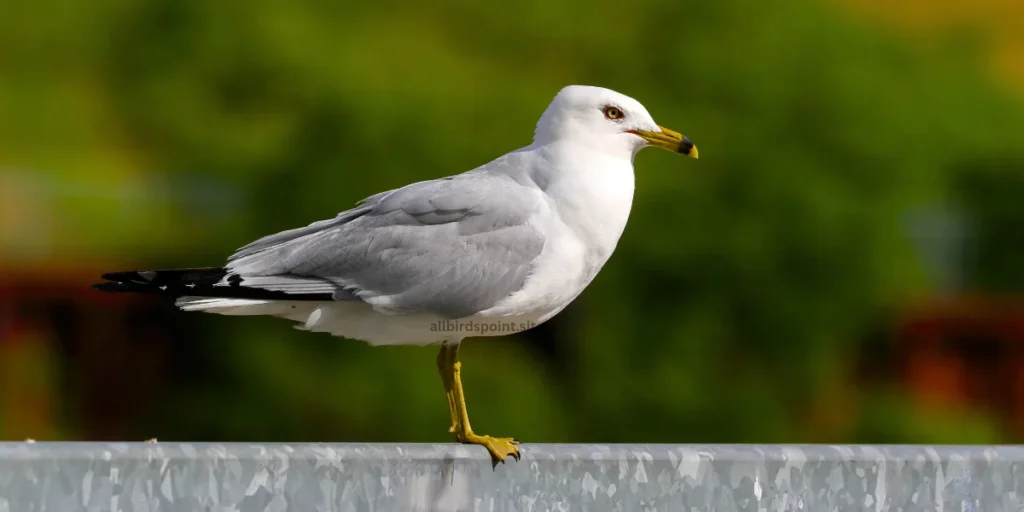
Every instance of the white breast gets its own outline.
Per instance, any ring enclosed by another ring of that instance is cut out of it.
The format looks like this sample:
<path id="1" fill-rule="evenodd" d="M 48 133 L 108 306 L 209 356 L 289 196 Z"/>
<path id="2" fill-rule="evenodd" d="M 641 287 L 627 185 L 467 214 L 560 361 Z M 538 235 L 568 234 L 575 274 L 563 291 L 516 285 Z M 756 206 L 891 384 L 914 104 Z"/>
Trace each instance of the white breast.
<path id="1" fill-rule="evenodd" d="M 488 317 L 503 316 L 527 310 L 532 321 L 540 323 L 555 315 L 577 297 L 593 279 L 610 257 L 626 225 L 631 207 L 634 189 L 634 176 L 631 162 L 598 154 L 582 162 L 576 153 L 572 167 L 559 167 L 545 187 L 549 208 L 537 216 L 532 222 L 548 234 L 545 247 L 523 289 L 480 314 Z"/>

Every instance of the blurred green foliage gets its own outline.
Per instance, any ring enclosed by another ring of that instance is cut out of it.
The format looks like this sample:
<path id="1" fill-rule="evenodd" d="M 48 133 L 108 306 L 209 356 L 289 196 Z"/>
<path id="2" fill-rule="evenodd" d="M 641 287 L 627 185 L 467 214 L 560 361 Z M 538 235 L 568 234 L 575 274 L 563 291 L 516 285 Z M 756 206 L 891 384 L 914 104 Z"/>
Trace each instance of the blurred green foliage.
<path id="1" fill-rule="evenodd" d="M 1022 160 L 1021 109 L 996 95 L 966 50 L 912 48 L 891 36 L 848 20 L 836 7 L 808 0 L 684 2 L 662 0 L 489 3 L 451 0 L 440 3 L 294 1 L 106 0 L 85 4 L 40 0 L 8 6 L 16 15 L 0 18 L 0 160 L 63 181 L 122 194 L 85 196 L 62 203 L 63 247 L 95 257 L 114 257 L 132 267 L 213 265 L 253 238 L 334 215 L 367 195 L 413 181 L 461 172 L 529 142 L 534 122 L 557 90 L 570 82 L 606 86 L 638 98 L 660 123 L 686 133 L 702 150 L 696 162 L 649 150 L 637 158 L 637 189 L 632 219 L 614 257 L 585 294 L 544 332 L 559 357 L 543 357 L 523 342 L 534 333 L 465 343 L 462 353 L 469 406 L 476 431 L 538 442 L 992 441 L 999 434 L 982 419 L 942 418 L 871 390 L 856 390 L 849 377 L 859 341 L 903 301 L 928 290 L 930 279 L 906 231 L 906 213 L 955 200 L 956 179 L 977 162 Z M 446 441 L 447 412 L 431 348 L 381 348 L 295 331 L 284 320 L 194 316 L 197 369 L 136 414 L 139 438 L 286 440 Z M 150 200 L 124 201 L 132 189 Z"/>

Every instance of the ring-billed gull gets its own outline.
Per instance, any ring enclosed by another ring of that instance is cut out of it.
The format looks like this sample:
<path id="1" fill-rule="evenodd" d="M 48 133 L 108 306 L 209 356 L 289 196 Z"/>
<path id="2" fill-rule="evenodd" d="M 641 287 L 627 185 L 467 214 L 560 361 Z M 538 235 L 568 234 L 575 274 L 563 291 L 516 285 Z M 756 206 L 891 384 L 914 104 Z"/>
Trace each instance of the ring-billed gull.
<path id="1" fill-rule="evenodd" d="M 261 238 L 237 250 L 223 267 L 111 272 L 95 288 L 106 291 L 155 293 L 174 297 L 180 309 L 230 315 L 270 315 L 300 322 L 299 328 L 368 342 L 373 345 L 440 344 L 437 365 L 447 394 L 452 432 L 459 442 L 484 445 L 497 463 L 510 455 L 519 460 L 518 440 L 479 435 L 471 430 L 460 375 L 458 348 L 466 337 L 504 335 L 528 329 L 556 315 L 582 292 L 610 257 L 626 225 L 634 192 L 633 158 L 643 147 L 652 146 L 697 158 L 697 148 L 681 134 L 658 125 L 639 101 L 606 88 L 570 85 L 559 91 L 538 121 L 532 143 L 463 174 L 416 183 L 370 196 L 336 217 Z"/>

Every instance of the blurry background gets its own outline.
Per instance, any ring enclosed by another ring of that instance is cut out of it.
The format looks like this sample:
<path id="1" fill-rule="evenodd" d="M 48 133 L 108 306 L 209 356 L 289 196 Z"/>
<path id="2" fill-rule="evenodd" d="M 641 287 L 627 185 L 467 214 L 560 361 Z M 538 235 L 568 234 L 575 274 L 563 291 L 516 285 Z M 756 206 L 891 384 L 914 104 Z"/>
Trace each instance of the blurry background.
<path id="1" fill-rule="evenodd" d="M 106 270 L 219 264 L 235 249 L 260 236 L 332 216 L 371 193 L 468 169 L 529 142 L 535 121 L 559 88 L 572 82 L 608 86 L 641 100 L 659 122 L 686 133 L 701 149 L 699 162 L 651 150 L 638 155 L 636 200 L 629 225 L 614 257 L 586 292 L 556 319 L 518 336 L 468 341 L 462 351 L 469 408 L 477 431 L 542 442 L 1023 442 L 1024 434 L 1024 6 L 1019 0 L 834 0 L 723 1 L 419 2 L 104 0 L 8 2 L 0 19 L 0 438 L 49 440 L 450 441 L 446 404 L 434 364 L 435 348 L 372 348 L 360 342 L 295 331 L 286 320 L 186 314 L 154 298 L 100 294 L 88 288 Z"/>

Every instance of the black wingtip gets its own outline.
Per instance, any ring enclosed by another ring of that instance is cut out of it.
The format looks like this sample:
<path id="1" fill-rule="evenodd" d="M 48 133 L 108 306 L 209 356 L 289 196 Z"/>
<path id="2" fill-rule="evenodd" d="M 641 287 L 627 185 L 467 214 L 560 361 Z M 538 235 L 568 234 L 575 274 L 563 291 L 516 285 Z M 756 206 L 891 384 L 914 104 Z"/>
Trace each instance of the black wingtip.
<path id="1" fill-rule="evenodd" d="M 100 278 L 109 281 L 120 281 L 127 280 L 133 272 L 110 272 L 102 274 Z"/>
<path id="2" fill-rule="evenodd" d="M 97 283 L 92 285 L 93 289 L 104 292 L 152 293 L 158 291 L 152 287 L 146 286 L 138 283 L 128 282 L 106 282 L 104 283 Z"/>
<path id="3" fill-rule="evenodd" d="M 160 270 L 126 271 L 110 272 L 102 274 L 101 278 L 105 280 L 122 282 L 129 281 L 143 283 L 152 283 L 156 278 L 162 274 L 171 274 L 175 276 L 183 272 L 191 271 L 194 269 L 187 269 L 183 270 Z M 201 271 L 206 269 L 197 269 Z"/>
<path id="4" fill-rule="evenodd" d="M 242 285 L 240 276 L 231 274 L 223 267 L 194 268 L 110 272 L 102 274 L 102 278 L 109 282 L 93 284 L 94 289 L 105 292 L 112 292 L 154 294 L 171 297 L 190 296 L 282 300 L 334 301 L 332 293 L 290 294 L 286 292 L 247 287 Z"/>
<path id="5" fill-rule="evenodd" d="M 100 277 L 108 282 L 91 285 L 95 290 L 106 292 L 151 293 L 171 295 L 180 295 L 184 293 L 188 284 L 199 283 L 211 285 L 225 275 L 224 269 L 213 267 L 208 268 L 173 269 L 165 270 L 142 270 L 107 272 Z"/>
<path id="6" fill-rule="evenodd" d="M 118 272 L 110 272 L 102 274 L 100 277 L 108 282 L 92 284 L 92 288 L 99 291 L 106 292 L 133 292 L 137 293 L 153 291 L 141 277 L 140 273 L 135 271 L 120 271 Z"/>

